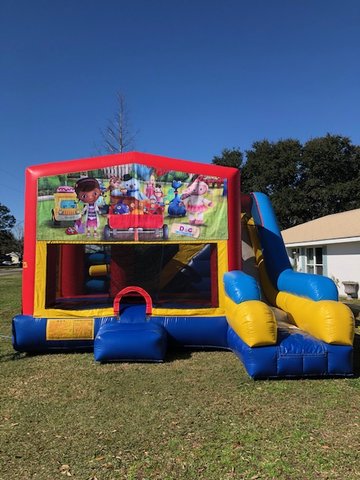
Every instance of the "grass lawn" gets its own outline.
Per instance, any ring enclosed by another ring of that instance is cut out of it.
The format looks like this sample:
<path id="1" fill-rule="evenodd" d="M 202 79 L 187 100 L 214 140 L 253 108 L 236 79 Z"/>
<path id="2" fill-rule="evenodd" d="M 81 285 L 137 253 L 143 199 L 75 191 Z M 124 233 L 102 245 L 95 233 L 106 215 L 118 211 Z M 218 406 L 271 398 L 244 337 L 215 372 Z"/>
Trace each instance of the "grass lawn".
<path id="1" fill-rule="evenodd" d="M 11 316 L 20 312 L 20 274 L 0 277 L 0 357 L 1 363 L 0 414 L 0 478 L 10 480 L 73 478 L 85 480 L 129 479 L 202 479 L 206 480 L 245 479 L 360 479 L 360 378 L 317 380 L 254 381 L 248 378 L 239 360 L 230 352 L 181 352 L 168 356 L 165 364 L 95 364 L 92 354 L 60 354 L 32 356 L 14 354 L 9 340 Z M 357 340 L 356 369 L 359 374 L 359 344 Z"/>

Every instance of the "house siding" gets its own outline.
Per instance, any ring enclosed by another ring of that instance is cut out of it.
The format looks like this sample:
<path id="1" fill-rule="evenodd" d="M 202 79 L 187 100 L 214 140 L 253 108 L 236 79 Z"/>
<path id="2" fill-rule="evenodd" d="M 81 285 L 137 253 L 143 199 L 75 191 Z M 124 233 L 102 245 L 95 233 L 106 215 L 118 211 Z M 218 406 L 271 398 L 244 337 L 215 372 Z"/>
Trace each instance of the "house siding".
<path id="1" fill-rule="evenodd" d="M 327 245 L 327 264 L 328 276 L 334 279 L 337 284 L 341 296 L 346 296 L 342 282 L 345 281 L 354 281 L 360 283 L 360 242 L 352 242 L 348 243 L 340 243 Z"/>

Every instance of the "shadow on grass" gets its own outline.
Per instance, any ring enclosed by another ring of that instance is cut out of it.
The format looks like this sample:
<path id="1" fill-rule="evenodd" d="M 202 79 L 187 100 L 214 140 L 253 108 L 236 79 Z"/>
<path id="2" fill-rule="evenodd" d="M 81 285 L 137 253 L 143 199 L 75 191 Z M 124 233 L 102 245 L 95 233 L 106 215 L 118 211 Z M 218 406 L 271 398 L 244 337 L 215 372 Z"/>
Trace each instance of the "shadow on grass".
<path id="1" fill-rule="evenodd" d="M 0 354 L 0 363 L 4 362 L 8 362 L 22 360 L 27 360 L 49 354 L 54 355 L 59 355 L 69 353 L 69 354 L 80 353 L 88 353 L 93 351 L 88 347 L 84 349 L 77 349 L 55 350 L 40 350 L 37 352 L 18 352 L 16 351 L 9 353 Z"/>
<path id="2" fill-rule="evenodd" d="M 30 359 L 39 356 L 49 354 L 53 355 L 70 353 L 91 353 L 92 349 L 87 348 L 83 349 L 60 350 L 37 352 L 28 353 L 24 352 L 15 352 L 0 354 L 0 363 L 4 362 L 8 362 L 20 360 Z M 167 351 L 165 356 L 164 363 L 170 363 L 178 361 L 190 359 L 193 355 L 194 352 L 207 351 L 228 351 L 227 349 L 205 348 L 188 348 L 174 347 L 176 348 L 171 348 Z M 107 362 L 98 362 L 101 363 L 109 363 Z M 137 363 L 136 361 L 129 363 Z M 138 362 L 143 363 L 143 360 Z M 111 363 L 117 363 L 115 362 L 108 362 Z"/>
<path id="3" fill-rule="evenodd" d="M 202 351 L 227 351 L 227 349 L 197 348 L 189 348 L 171 347 L 166 353 L 164 363 L 172 363 L 178 361 L 186 360 L 190 359 L 195 352 Z M 9 353 L 0 354 L 0 363 L 5 362 L 9 362 L 21 360 L 27 360 L 37 356 L 45 354 L 50 352 L 27 353 L 21 352 L 13 352 Z M 352 377 L 360 378 L 360 334 L 356 333 L 354 338 L 353 353 L 353 373 Z M 90 348 L 85 350 L 73 350 L 67 352 L 69 353 L 90 353 Z M 63 351 L 53 351 L 52 354 L 61 354 L 66 353 Z M 325 378 L 321 376 L 319 377 L 315 376 L 313 377 L 307 377 L 314 379 L 322 379 Z M 285 377 L 289 380 L 295 380 L 299 377 Z M 283 380 L 285 378 L 278 378 L 279 380 Z M 266 379 L 258 379 L 260 381 Z M 276 380 L 277 378 L 271 379 Z"/>
<path id="4" fill-rule="evenodd" d="M 360 375 L 360 334 L 355 334 L 354 341 L 353 361 L 354 376 L 359 377 Z"/>
<path id="5" fill-rule="evenodd" d="M 183 347 L 177 346 L 175 347 L 171 346 L 167 351 L 165 356 L 164 363 L 169 363 L 181 360 L 185 360 L 190 359 L 195 352 L 208 352 L 225 351 L 229 351 L 229 349 L 222 348 L 200 347 Z"/>
<path id="6" fill-rule="evenodd" d="M 32 356 L 26 353 L 16 352 L 11 352 L 13 353 L 0 354 L 0 363 L 3 362 L 14 361 L 26 359 Z"/>
<path id="7" fill-rule="evenodd" d="M 353 352 L 353 371 L 355 377 L 360 377 L 360 333 L 356 332 L 354 337 Z M 348 301 L 343 301 L 343 303 L 349 307 L 354 315 L 355 321 L 355 328 L 359 330 L 360 324 L 360 305 L 359 301 L 352 303 Z"/>

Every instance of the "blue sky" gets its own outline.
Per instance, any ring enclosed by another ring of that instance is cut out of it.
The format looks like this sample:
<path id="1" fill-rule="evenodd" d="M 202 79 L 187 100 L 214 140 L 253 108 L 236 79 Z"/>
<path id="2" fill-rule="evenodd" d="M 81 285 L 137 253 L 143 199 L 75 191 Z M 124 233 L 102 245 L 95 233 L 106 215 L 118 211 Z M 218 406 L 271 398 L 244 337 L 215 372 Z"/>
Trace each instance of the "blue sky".
<path id="1" fill-rule="evenodd" d="M 359 114 L 360 108 L 360 2 L 353 0 L 33 0 L 0 0 L 0 202 L 6 204 L 20 222 L 23 218 L 24 169 L 30 165 L 87 157 L 94 154 L 94 144 L 101 144 L 100 132 L 114 112 L 116 91 L 121 91 L 126 97 L 134 130 L 139 130 L 136 140 L 135 150 L 208 163 L 224 148 L 248 149 L 254 141 L 264 139 L 297 138 L 303 141 L 329 132 L 349 136 L 355 144 L 360 144 Z"/>

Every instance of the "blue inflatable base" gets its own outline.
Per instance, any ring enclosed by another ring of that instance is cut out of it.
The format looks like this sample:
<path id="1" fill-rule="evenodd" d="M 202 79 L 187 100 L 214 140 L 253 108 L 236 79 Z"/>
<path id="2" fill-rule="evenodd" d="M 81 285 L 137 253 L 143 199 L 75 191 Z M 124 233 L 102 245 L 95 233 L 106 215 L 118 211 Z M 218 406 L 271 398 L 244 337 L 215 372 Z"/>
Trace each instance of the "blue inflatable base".
<path id="1" fill-rule="evenodd" d="M 228 348 L 227 339 L 228 324 L 225 316 L 213 317 L 155 317 L 151 317 L 149 322 L 146 321 L 144 306 L 135 306 L 130 307 L 125 306 L 120 315 L 120 324 L 129 324 L 148 323 L 162 327 L 167 333 L 168 344 L 176 346 Z M 12 341 L 14 349 L 20 352 L 37 353 L 61 351 L 77 351 L 92 350 L 94 346 L 94 339 L 84 340 L 73 339 L 61 340 L 47 340 L 46 334 L 48 318 L 36 318 L 25 315 L 18 315 L 13 318 L 12 325 Z M 97 317 L 93 319 L 93 326 L 94 336 L 98 334 L 99 329 L 108 324 L 119 323 L 119 318 L 114 317 Z"/>
<path id="2" fill-rule="evenodd" d="M 13 348 L 20 352 L 37 353 L 71 351 L 94 351 L 95 359 L 102 362 L 115 361 L 148 361 L 159 362 L 163 360 L 168 345 L 195 348 L 218 348 L 231 349 L 242 361 L 249 375 L 254 379 L 263 378 L 345 376 L 353 375 L 352 356 L 353 348 L 349 346 L 330 345 L 320 341 L 299 330 L 278 328 L 278 340 L 277 345 L 249 348 L 228 325 L 225 317 L 152 317 L 147 322 L 143 310 L 128 308 L 121 313 L 120 318 L 114 317 L 94 318 L 93 328 L 95 339 L 83 340 L 46 340 L 47 319 L 21 315 L 13 318 Z"/>
<path id="3" fill-rule="evenodd" d="M 159 362 L 163 361 L 167 347 L 167 334 L 164 328 L 151 322 L 127 323 L 114 322 L 105 324 L 101 326 L 94 340 L 94 356 L 96 361 L 104 362 L 125 361 L 138 361 Z"/>
<path id="4" fill-rule="evenodd" d="M 241 340 L 239 336 L 229 327 L 228 340 L 229 346 L 240 359 L 249 375 L 254 379 L 267 378 L 306 377 L 343 376 L 351 376 L 353 372 L 352 361 L 353 346 L 331 345 L 316 339 L 300 330 L 295 332 L 284 328 L 278 328 L 278 337 L 276 345 L 251 348 Z"/>

